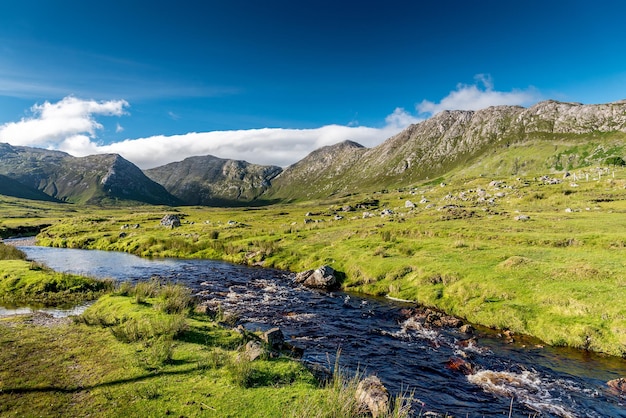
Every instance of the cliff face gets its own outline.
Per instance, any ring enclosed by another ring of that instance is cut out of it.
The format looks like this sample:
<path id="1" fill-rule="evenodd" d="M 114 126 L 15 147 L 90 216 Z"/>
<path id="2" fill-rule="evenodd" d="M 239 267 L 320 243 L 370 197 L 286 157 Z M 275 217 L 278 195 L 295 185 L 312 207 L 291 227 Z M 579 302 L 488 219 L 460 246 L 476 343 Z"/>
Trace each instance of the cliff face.
<path id="1" fill-rule="evenodd" d="M 196 205 L 238 205 L 253 201 L 271 186 L 271 181 L 283 170 L 278 166 L 266 166 L 251 164 L 244 161 L 227 160 L 208 155 L 204 156 L 191 157 L 179 162 L 172 163 L 145 171 L 146 175 L 153 180 L 161 184 L 172 194 L 187 204 Z"/>

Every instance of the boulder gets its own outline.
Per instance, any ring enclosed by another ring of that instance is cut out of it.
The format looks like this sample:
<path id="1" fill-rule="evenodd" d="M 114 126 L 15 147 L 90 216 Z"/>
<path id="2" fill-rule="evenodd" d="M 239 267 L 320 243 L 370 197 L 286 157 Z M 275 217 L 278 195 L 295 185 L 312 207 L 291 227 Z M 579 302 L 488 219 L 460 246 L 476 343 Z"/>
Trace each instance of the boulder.
<path id="1" fill-rule="evenodd" d="M 620 378 L 612 380 L 611 380 L 607 382 L 607 385 L 611 388 L 616 391 L 621 395 L 622 395 L 626 396 L 626 378 Z"/>
<path id="2" fill-rule="evenodd" d="M 254 361 L 266 355 L 266 351 L 260 342 L 256 341 L 250 341 L 245 345 L 245 350 L 243 354 L 251 361 Z"/>
<path id="3" fill-rule="evenodd" d="M 169 214 L 163 217 L 160 222 L 162 226 L 171 228 L 180 227 L 181 223 L 180 219 L 177 215 Z"/>
<path id="4" fill-rule="evenodd" d="M 405 202 L 405 208 L 415 208 L 416 204 L 409 200 L 408 200 L 406 201 Z"/>
<path id="5" fill-rule="evenodd" d="M 356 390 L 355 397 L 360 407 L 365 411 L 369 411 L 374 418 L 381 416 L 385 416 L 388 412 L 389 408 L 389 393 L 378 377 L 371 375 L 359 382 Z"/>
<path id="6" fill-rule="evenodd" d="M 326 265 L 314 270 L 308 270 L 297 274 L 294 281 L 307 287 L 328 290 L 335 288 L 338 284 L 334 269 Z"/>

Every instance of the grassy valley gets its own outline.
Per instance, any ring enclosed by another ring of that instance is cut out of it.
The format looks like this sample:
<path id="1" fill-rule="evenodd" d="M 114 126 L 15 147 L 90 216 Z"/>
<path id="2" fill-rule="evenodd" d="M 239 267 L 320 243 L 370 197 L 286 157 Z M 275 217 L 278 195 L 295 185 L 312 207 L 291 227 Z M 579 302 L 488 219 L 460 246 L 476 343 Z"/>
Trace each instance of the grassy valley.
<path id="1" fill-rule="evenodd" d="M 626 311 L 621 301 L 626 300 L 626 278 L 624 271 L 626 191 L 626 171 L 619 167 L 588 167 L 571 170 L 569 177 L 544 165 L 555 157 L 542 158 L 543 172 L 532 161 L 544 151 L 543 143 L 534 148 L 525 144 L 524 174 L 488 176 L 475 173 L 501 162 L 503 167 L 516 165 L 516 152 L 496 153 L 445 177 L 404 189 L 268 207 L 229 209 L 195 207 L 161 210 L 141 208 L 136 212 L 94 209 L 66 221 L 60 220 L 37 236 L 41 245 L 123 251 L 149 257 L 177 257 L 210 258 L 297 271 L 329 264 L 345 275 L 344 289 L 417 301 L 480 324 L 533 335 L 550 344 L 565 345 L 621 356 L 626 355 Z M 158 224 L 165 213 L 177 213 L 182 219 L 182 227 L 169 229 Z M 556 147 L 554 155 L 567 155 L 567 148 Z"/>

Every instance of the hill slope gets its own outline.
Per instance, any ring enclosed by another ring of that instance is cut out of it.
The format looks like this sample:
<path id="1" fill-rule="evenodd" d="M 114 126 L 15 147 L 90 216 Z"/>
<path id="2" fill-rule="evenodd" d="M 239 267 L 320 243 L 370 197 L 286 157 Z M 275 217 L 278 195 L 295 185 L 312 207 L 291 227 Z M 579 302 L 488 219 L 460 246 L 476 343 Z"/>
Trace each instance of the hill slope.
<path id="1" fill-rule="evenodd" d="M 146 177 L 138 167 L 116 154 L 96 155 L 84 157 L 74 157 L 66 153 L 35 148 L 0 144 L 0 173 L 26 186 L 40 191 L 58 200 L 76 203 L 85 203 L 96 204 L 124 200 L 153 204 L 162 204 L 171 205 L 181 203 L 172 196 L 161 186 Z"/>
<path id="2" fill-rule="evenodd" d="M 180 162 L 176 162 L 152 169 L 145 170 L 145 174 L 154 181 L 164 186 L 166 190 L 187 204 L 212 206 L 217 205 L 240 205 L 254 200 L 268 188 L 272 179 L 282 171 L 281 167 L 251 164 L 244 161 L 227 160 L 208 155 L 188 158 Z"/>
<path id="3" fill-rule="evenodd" d="M 10 196 L 13 197 L 31 200 L 35 200 L 56 202 L 57 200 L 50 196 L 36 189 L 27 186 L 17 181 L 3 175 L 0 175 L 0 195 Z"/>
<path id="4" fill-rule="evenodd" d="M 545 144 L 568 141 L 571 147 L 561 147 L 556 154 L 546 155 L 540 163 L 560 170 L 573 164 L 587 165 L 603 161 L 608 156 L 621 156 L 626 132 L 626 101 L 597 105 L 545 101 L 528 108 L 516 106 L 498 106 L 476 111 L 444 111 L 425 121 L 411 126 L 378 146 L 370 149 L 357 148 L 340 144 L 315 151 L 301 161 L 287 168 L 265 196 L 283 199 L 305 199 L 411 185 L 416 182 L 435 178 L 453 170 L 472 165 L 480 158 L 509 147 L 537 141 Z M 595 140 L 597 146 L 593 150 L 589 145 Z M 606 139 L 613 141 L 611 146 L 607 146 Z M 562 156 L 570 153 L 565 162 Z M 586 148 L 582 152 L 575 147 Z"/>

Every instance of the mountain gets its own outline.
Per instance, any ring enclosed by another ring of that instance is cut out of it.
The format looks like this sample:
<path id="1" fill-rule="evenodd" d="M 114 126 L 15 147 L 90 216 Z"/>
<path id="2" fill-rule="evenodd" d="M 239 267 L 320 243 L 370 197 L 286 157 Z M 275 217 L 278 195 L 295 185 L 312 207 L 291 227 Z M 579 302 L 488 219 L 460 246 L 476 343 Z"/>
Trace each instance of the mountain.
<path id="1" fill-rule="evenodd" d="M 66 202 L 96 204 L 130 201 L 153 204 L 175 205 L 181 203 L 171 195 L 160 185 L 149 179 L 138 167 L 116 154 L 95 155 L 84 157 L 74 157 L 66 153 L 35 148 L 0 144 L 0 174 L 20 183 L 27 188 L 38 190 L 55 199 Z"/>
<path id="2" fill-rule="evenodd" d="M 263 196 L 276 199 L 302 200 L 363 191 L 373 191 L 387 188 L 408 186 L 417 182 L 435 178 L 456 169 L 471 166 L 487 156 L 498 153 L 503 162 L 511 165 L 505 155 L 510 148 L 528 147 L 528 154 L 520 153 L 516 164 L 529 168 L 557 169 L 600 163 L 610 156 L 623 157 L 626 143 L 626 101 L 596 105 L 545 101 L 528 108 L 517 106 L 496 106 L 476 111 L 444 111 L 420 123 L 412 125 L 374 148 L 366 149 L 352 143 L 346 142 L 314 151 L 302 160 L 286 169 L 274 182 L 272 188 Z M 545 149 L 546 143 L 554 146 L 554 152 Z M 490 169 L 499 169 L 496 165 L 490 163 Z"/>
<path id="3" fill-rule="evenodd" d="M 27 186 L 17 181 L 3 175 L 0 175 L 0 195 L 15 197 L 24 199 L 57 202 L 57 200 L 50 196 L 36 189 Z"/>
<path id="4" fill-rule="evenodd" d="M 348 190 L 352 182 L 349 178 L 345 176 L 362 157 L 368 149 L 353 141 L 345 141 L 338 144 L 323 147 L 314 151 L 303 159 L 287 168 L 272 182 L 272 187 L 265 195 L 289 200 L 294 199 L 313 198 L 332 195 L 338 190 Z"/>
<path id="5" fill-rule="evenodd" d="M 376 147 L 366 148 L 352 141 L 346 141 L 316 150 L 300 161 L 283 170 L 279 167 L 258 165 L 210 156 L 197 156 L 142 172 L 139 168 L 116 154 L 96 155 L 78 158 L 62 152 L 0 144 L 0 176 L 0 194 L 14 195 L 21 193 L 42 199 L 41 193 L 61 201 L 84 203 L 136 202 L 173 205 L 182 204 L 222 206 L 251 205 L 280 201 L 305 200 L 411 186 L 424 181 L 436 181 L 442 176 L 461 172 L 466 176 L 539 174 L 554 171 L 568 170 L 595 164 L 626 164 L 626 101 L 594 105 L 545 101 L 528 108 L 517 106 L 496 106 L 476 111 L 444 111 L 395 135 Z"/>
<path id="6" fill-rule="evenodd" d="M 224 206 L 239 205 L 252 202 L 270 187 L 272 180 L 283 170 L 279 167 L 251 164 L 244 161 L 227 160 L 208 155 L 188 158 L 180 162 L 176 162 L 144 171 L 147 176 L 156 182 L 164 186 L 167 191 L 185 203 L 193 205 Z"/>

